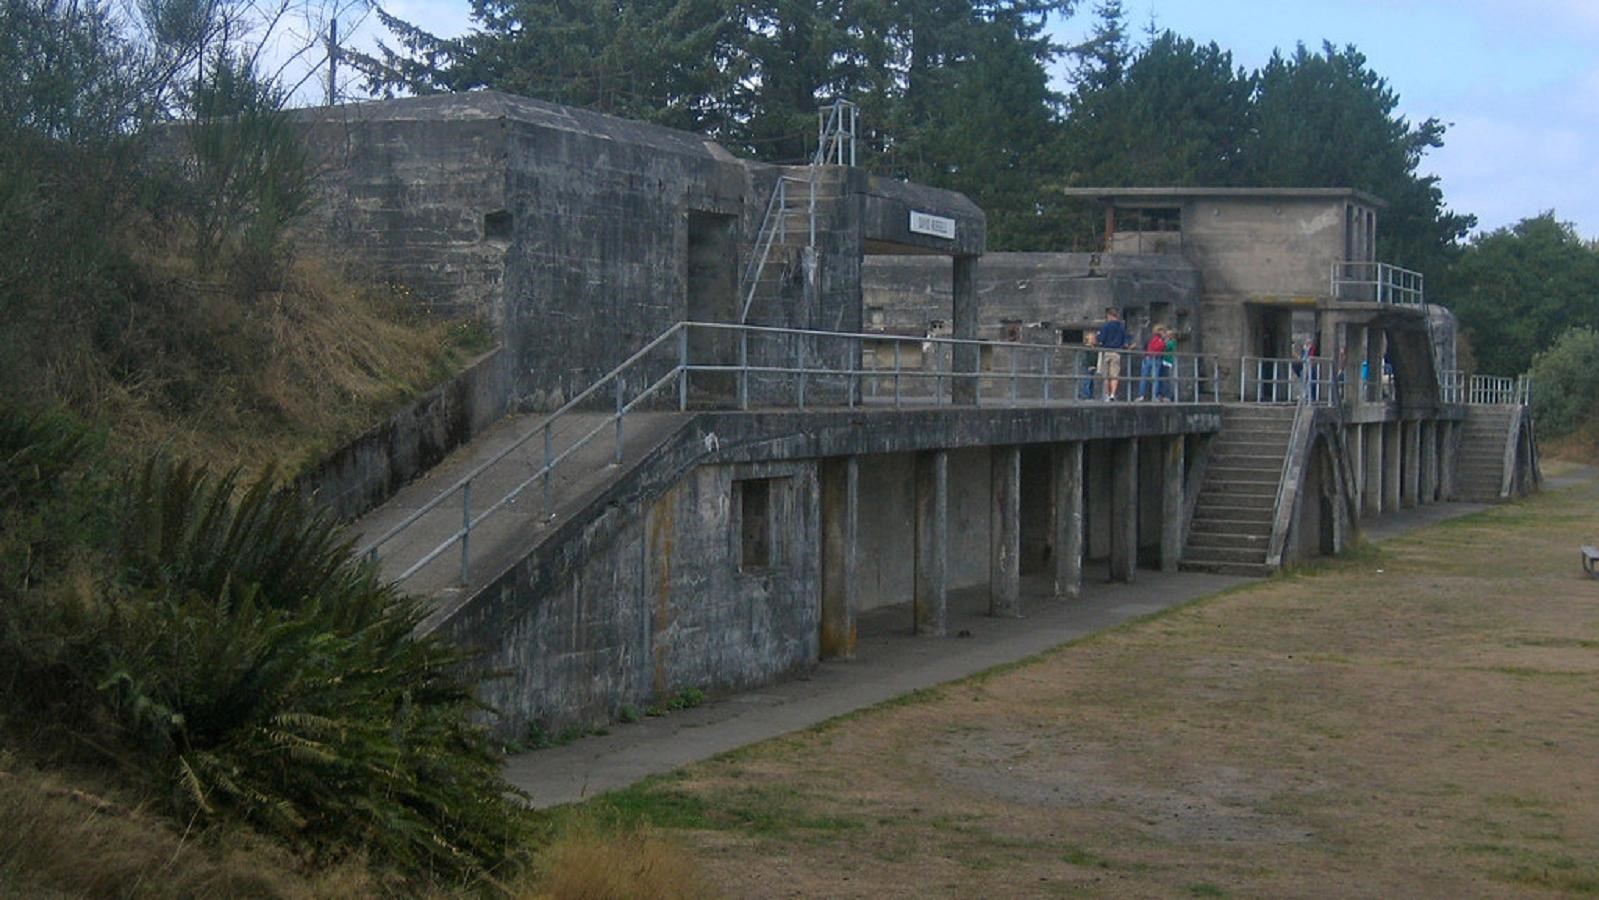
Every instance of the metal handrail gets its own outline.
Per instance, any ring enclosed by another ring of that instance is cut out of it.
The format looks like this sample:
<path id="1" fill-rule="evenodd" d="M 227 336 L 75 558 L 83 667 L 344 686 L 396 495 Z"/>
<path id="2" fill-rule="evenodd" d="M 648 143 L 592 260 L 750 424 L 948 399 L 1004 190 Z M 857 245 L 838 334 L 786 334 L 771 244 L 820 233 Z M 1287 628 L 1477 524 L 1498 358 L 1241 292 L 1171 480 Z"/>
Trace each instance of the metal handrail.
<path id="1" fill-rule="evenodd" d="M 619 382 L 624 373 L 683 330 L 685 323 L 677 323 L 546 417 L 514 441 L 462 476 L 455 482 L 376 538 L 363 545 L 357 554 L 376 557 L 378 549 L 458 492 L 469 492 L 471 482 L 493 466 L 540 435 L 544 436 L 546 465 L 538 474 L 547 474 L 559 460 L 569 455 L 571 450 L 586 443 L 593 435 L 587 435 L 558 457 L 552 456 L 550 439 L 552 424 L 596 396 L 605 385 Z M 435 552 L 409 569 L 397 580 L 402 580 L 435 557 Z M 464 515 L 463 531 L 469 532 L 471 526 L 482 519 L 469 519 L 469 513 Z M 621 434 L 620 415 L 634 404 L 624 404 L 616 417 L 619 439 Z M 510 494 L 510 499 L 520 492 L 525 483 Z M 503 498 L 493 506 L 498 509 L 508 498 Z M 616 453 L 620 454 L 620 439 Z"/>
<path id="2" fill-rule="evenodd" d="M 1055 345 L 940 337 L 925 338 L 864 333 L 830 332 L 725 323 L 677 322 L 584 390 L 364 546 L 358 551 L 375 559 L 382 548 L 458 493 L 462 498 L 462 525 L 396 576 L 396 581 L 406 580 L 459 543 L 461 550 L 460 579 L 465 584 L 470 574 L 472 532 L 538 482 L 543 484 L 545 520 L 555 515 L 551 481 L 556 468 L 609 430 L 616 435 L 611 465 L 622 463 L 626 415 L 676 385 L 675 407 L 688 409 L 690 380 L 697 373 L 732 373 L 737 379 L 737 396 L 721 400 L 740 409 L 750 409 L 752 378 L 775 377 L 785 381 L 762 395 L 760 404 L 781 407 L 792 401 L 800 409 L 816 405 L 829 380 L 845 384 L 841 403 L 836 392 L 832 403 L 852 407 L 887 398 L 865 396 L 861 388 L 875 378 L 892 377 L 895 408 L 907 401 L 929 400 L 935 405 L 972 405 L 997 401 L 1017 405 L 1081 403 L 1084 383 L 1097 398 L 1095 375 L 1084 365 L 1103 351 L 1080 345 Z M 473 511 L 471 486 L 490 468 L 539 437 L 543 443 L 543 464 L 490 504 Z M 1213 358 L 1175 352 L 1169 400 L 1188 404 L 1214 400 L 1219 371 Z M 902 360 L 901 346 L 912 344 L 925 348 L 949 348 L 950 368 L 862 368 L 862 355 L 869 342 L 893 342 L 896 362 Z M 553 451 L 553 432 L 557 423 L 603 396 L 607 386 L 614 392 L 614 411 L 558 453 Z M 690 334 L 696 331 L 739 335 L 738 362 L 696 362 L 690 359 Z M 628 396 L 628 375 L 675 340 L 675 360 L 663 373 Z M 751 362 L 750 342 L 764 339 L 796 343 L 791 353 L 780 344 L 776 360 L 768 352 Z M 953 368 L 954 347 L 973 347 L 979 371 L 958 371 Z M 980 371 L 984 350 L 1010 355 L 1010 368 L 1005 372 Z M 930 395 L 902 392 L 903 382 L 935 384 Z M 1117 390 L 1119 399 L 1131 399 L 1136 376 L 1128 373 Z M 974 386 L 969 402 L 958 398 L 954 386 L 964 378 Z M 1036 363 L 1026 369 L 1020 364 L 1024 354 Z M 1071 388 L 1062 394 L 1054 389 L 1063 383 Z M 1115 351 L 1136 358 L 1138 350 Z M 1063 356 L 1071 363 L 1055 364 Z"/>
<path id="3" fill-rule="evenodd" d="M 1441 402 L 1449 404 L 1459 404 L 1465 402 L 1467 380 L 1464 372 L 1457 370 L 1444 370 L 1440 375 L 1439 389 Z"/>
<path id="4" fill-rule="evenodd" d="M 1334 361 L 1326 357 L 1260 357 L 1246 356 L 1241 358 L 1239 372 L 1238 399 L 1240 403 L 1275 404 L 1299 403 L 1304 398 L 1314 405 L 1332 406 L 1338 404 L 1340 391 Z"/>
<path id="5" fill-rule="evenodd" d="M 1336 261 L 1331 265 L 1331 294 L 1335 299 L 1405 306 L 1425 306 L 1424 277 L 1422 273 L 1381 262 L 1359 261 Z"/>
<path id="6" fill-rule="evenodd" d="M 856 139 L 859 109 L 857 105 L 847 100 L 837 99 L 833 103 L 818 109 L 818 145 L 812 159 L 812 165 L 834 164 L 845 165 L 844 152 L 847 144 L 848 152 L 848 165 L 856 166 Z"/>
<path id="7" fill-rule="evenodd" d="M 1527 405 L 1529 401 L 1531 379 L 1525 375 L 1510 377 L 1479 375 L 1471 375 L 1467 400 L 1471 405 Z"/>

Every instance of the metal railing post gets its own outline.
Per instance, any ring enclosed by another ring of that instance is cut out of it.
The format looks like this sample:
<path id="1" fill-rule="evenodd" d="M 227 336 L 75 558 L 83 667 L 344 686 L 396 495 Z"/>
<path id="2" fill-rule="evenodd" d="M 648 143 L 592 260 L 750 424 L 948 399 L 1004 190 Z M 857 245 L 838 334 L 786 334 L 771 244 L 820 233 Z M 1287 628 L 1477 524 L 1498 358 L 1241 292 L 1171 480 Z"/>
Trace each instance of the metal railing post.
<path id="1" fill-rule="evenodd" d="M 622 463 L 624 435 L 624 414 L 625 410 L 624 397 L 624 384 L 620 373 L 615 380 L 615 403 L 616 407 L 615 442 L 613 464 L 618 466 Z"/>
<path id="2" fill-rule="evenodd" d="M 1046 351 L 1043 361 L 1043 379 L 1042 396 L 1043 400 L 1047 405 L 1051 400 L 1051 383 L 1050 360 L 1052 355 L 1052 351 Z"/>
<path id="3" fill-rule="evenodd" d="M 462 524 L 460 574 L 460 583 L 464 586 L 468 583 L 469 567 L 469 546 L 471 521 L 470 506 L 471 482 L 469 479 L 462 487 Z"/>
<path id="4" fill-rule="evenodd" d="M 1244 357 L 1241 361 L 1239 372 L 1239 402 L 1242 403 L 1246 401 L 1246 381 L 1248 357 Z"/>
<path id="5" fill-rule="evenodd" d="M 688 329 L 686 325 L 680 325 L 679 338 L 679 376 L 678 380 L 679 410 L 686 411 L 688 395 L 689 362 L 688 349 Z"/>
<path id="6" fill-rule="evenodd" d="M 899 409 L 901 404 L 901 389 L 900 380 L 901 362 L 900 341 L 896 340 L 893 345 L 894 347 L 893 359 L 894 363 L 893 380 L 893 396 L 895 409 Z"/>
<path id="7" fill-rule="evenodd" d="M 802 334 L 799 341 L 798 354 L 798 368 L 799 368 L 797 393 L 798 409 L 805 410 L 806 376 L 806 355 L 805 351 L 806 339 Z"/>
<path id="8" fill-rule="evenodd" d="M 738 376 L 739 382 L 739 410 L 748 410 L 748 332 L 740 330 L 740 339 L 739 370 Z"/>
<path id="9" fill-rule="evenodd" d="M 542 484 L 545 518 L 549 519 L 553 518 L 552 474 L 553 462 L 551 426 L 547 421 L 543 429 L 544 461 Z"/>
<path id="10" fill-rule="evenodd" d="M 857 395 L 860 389 L 860 377 L 859 373 L 863 347 L 860 339 L 850 339 L 846 344 L 846 351 L 849 355 L 849 360 L 846 378 L 847 406 L 853 409 L 857 404 Z"/>
<path id="11" fill-rule="evenodd" d="M 1013 346 L 1009 348 L 1010 350 L 1011 362 L 1011 389 L 1010 394 L 1012 403 L 1018 401 L 1018 380 L 1019 348 Z"/>

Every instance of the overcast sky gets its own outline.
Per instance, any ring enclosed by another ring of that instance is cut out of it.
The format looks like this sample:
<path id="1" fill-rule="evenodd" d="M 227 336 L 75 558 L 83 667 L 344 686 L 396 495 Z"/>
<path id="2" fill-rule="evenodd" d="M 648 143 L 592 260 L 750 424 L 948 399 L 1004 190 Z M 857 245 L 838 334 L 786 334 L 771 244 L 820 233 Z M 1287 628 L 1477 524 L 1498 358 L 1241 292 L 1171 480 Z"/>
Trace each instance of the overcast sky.
<path id="1" fill-rule="evenodd" d="M 1300 40 L 1316 50 L 1324 40 L 1357 46 L 1400 97 L 1400 111 L 1415 122 L 1433 116 L 1451 125 L 1443 146 L 1423 161 L 1423 171 L 1440 176 L 1447 204 L 1456 211 L 1477 214 L 1481 228 L 1493 229 L 1552 208 L 1588 239 L 1599 236 L 1599 0 L 1199 0 L 1124 0 L 1133 32 L 1139 37 L 1149 20 L 1200 42 L 1213 41 L 1233 53 L 1235 63 L 1253 70 L 1265 62 L 1274 48 L 1290 49 Z M 458 34 L 470 27 L 466 0 L 389 0 L 384 8 L 437 34 Z M 1079 40 L 1091 24 L 1094 0 L 1084 0 L 1080 13 L 1054 27 L 1063 44 Z"/>

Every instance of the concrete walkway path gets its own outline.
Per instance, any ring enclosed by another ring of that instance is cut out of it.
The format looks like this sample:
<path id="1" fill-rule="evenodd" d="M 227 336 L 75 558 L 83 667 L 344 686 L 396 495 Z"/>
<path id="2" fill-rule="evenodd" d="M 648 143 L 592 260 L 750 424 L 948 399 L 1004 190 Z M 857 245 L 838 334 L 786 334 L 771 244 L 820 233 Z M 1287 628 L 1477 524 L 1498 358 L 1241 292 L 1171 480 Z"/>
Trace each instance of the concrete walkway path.
<path id="1" fill-rule="evenodd" d="M 1103 570 L 1089 569 L 1083 599 L 1068 603 L 1051 598 L 1048 583 L 1040 575 L 1022 579 L 1023 619 L 997 619 L 986 616 L 987 590 L 979 587 L 951 594 L 948 638 L 917 638 L 909 632 L 909 604 L 873 611 L 862 616 L 856 659 L 824 662 L 807 675 L 760 689 L 717 699 L 701 707 L 635 723 L 612 725 L 609 734 L 581 739 L 567 745 L 515 755 L 507 762 L 506 779 L 530 795 L 534 807 L 546 807 L 575 802 L 742 746 L 781 735 L 921 689 L 956 680 L 1000 664 L 1016 661 L 1094 632 L 1256 579 L 1195 573 L 1166 574 L 1140 569 L 1134 584 L 1106 583 Z M 1484 503 L 1441 503 L 1389 514 L 1364 529 L 1367 540 L 1382 540 L 1488 508 Z M 1595 477 L 1595 469 L 1580 469 L 1546 481 L 1546 490 Z"/>

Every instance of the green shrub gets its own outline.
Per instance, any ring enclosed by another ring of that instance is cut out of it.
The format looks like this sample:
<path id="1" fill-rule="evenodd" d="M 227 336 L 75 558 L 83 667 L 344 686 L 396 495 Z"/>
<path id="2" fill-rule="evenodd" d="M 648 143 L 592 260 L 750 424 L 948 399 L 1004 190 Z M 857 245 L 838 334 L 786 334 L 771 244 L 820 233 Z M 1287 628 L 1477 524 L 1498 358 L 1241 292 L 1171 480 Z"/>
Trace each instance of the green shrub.
<path id="1" fill-rule="evenodd" d="M 1532 380 L 1531 402 L 1541 436 L 1553 439 L 1568 435 L 1594 419 L 1599 409 L 1599 332 L 1590 327 L 1571 327 L 1562 332 L 1548 349 L 1535 355 L 1529 373 Z"/>
<path id="2" fill-rule="evenodd" d="M 0 718 L 12 739 L 56 758 L 99 762 L 145 790 L 179 822 L 245 821 L 315 859 L 359 854 L 410 875 L 470 877 L 499 866 L 523 836 L 521 818 L 500 775 L 499 751 L 471 718 L 476 709 L 461 653 L 437 639 L 412 637 L 424 606 L 379 581 L 374 567 L 355 561 L 328 522 L 262 477 L 246 488 L 188 465 L 152 462 L 136 475 L 106 488 L 70 491 L 69 472 L 36 465 L 30 475 L 27 451 L 0 458 L 0 482 L 40 508 L 72 507 L 74 527 L 34 535 L 45 519 L 10 515 L 0 536 L 7 576 L 0 599 Z M 65 439 L 41 419 L 0 412 L 0 440 L 40 449 Z M 47 578 L 16 558 L 64 544 L 77 565 L 56 566 Z"/>

